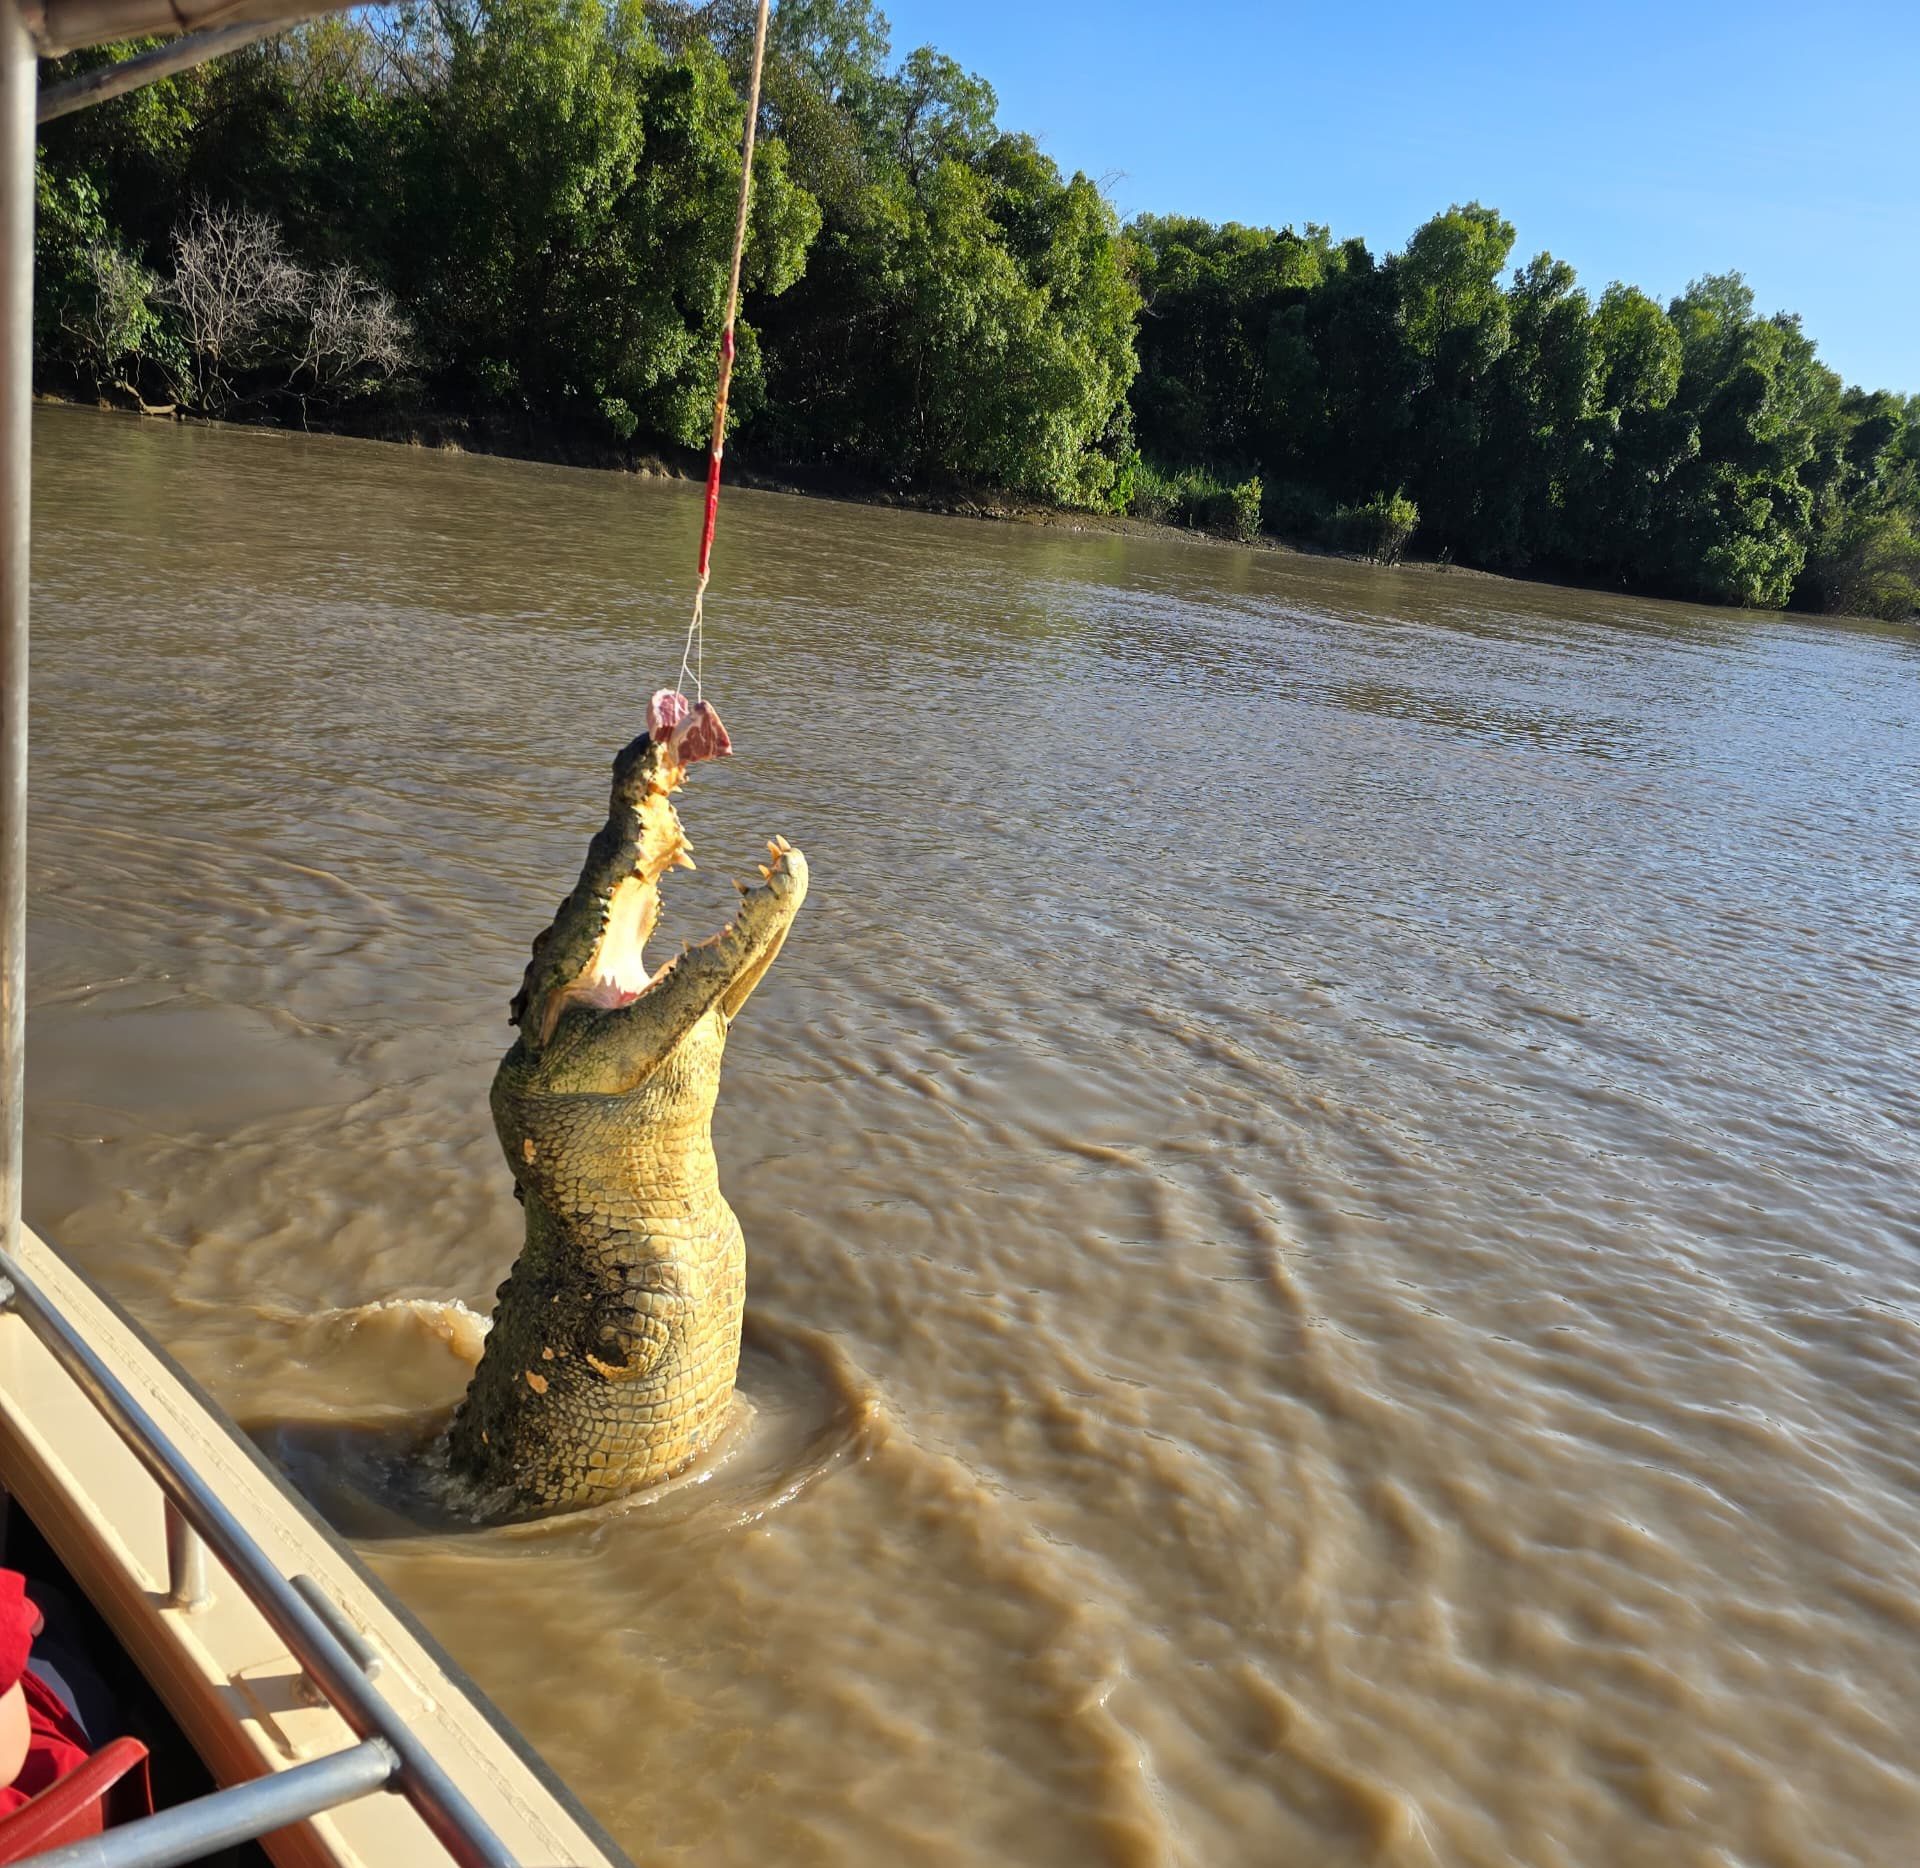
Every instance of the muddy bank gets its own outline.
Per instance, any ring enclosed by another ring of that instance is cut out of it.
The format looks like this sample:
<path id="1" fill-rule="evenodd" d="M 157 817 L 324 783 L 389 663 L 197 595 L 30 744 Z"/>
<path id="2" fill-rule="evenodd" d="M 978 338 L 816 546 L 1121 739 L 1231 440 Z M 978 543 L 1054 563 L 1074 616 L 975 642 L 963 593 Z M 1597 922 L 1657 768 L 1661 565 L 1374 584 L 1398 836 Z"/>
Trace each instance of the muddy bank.
<path id="1" fill-rule="evenodd" d="M 750 444 L 729 446 L 725 478 L 730 486 L 849 504 L 1050 528 L 1071 533 L 1096 533 L 1330 560 L 1374 570 L 1586 590 L 1611 589 L 1537 570 L 1519 576 L 1413 554 L 1388 567 L 1314 541 L 1264 534 L 1248 539 L 1124 515 L 1063 508 L 984 489 L 899 487 L 843 470 L 757 459 Z M 297 429 L 279 422 L 213 422 L 167 410 L 135 411 L 104 402 L 93 404 L 42 394 L 36 400 L 59 406 L 85 407 L 132 418 L 220 428 L 374 441 L 446 454 L 475 454 L 509 460 L 627 474 L 640 479 L 705 481 L 706 459 L 700 450 L 635 449 L 547 429 L 529 431 L 469 418 L 423 417 Z"/>

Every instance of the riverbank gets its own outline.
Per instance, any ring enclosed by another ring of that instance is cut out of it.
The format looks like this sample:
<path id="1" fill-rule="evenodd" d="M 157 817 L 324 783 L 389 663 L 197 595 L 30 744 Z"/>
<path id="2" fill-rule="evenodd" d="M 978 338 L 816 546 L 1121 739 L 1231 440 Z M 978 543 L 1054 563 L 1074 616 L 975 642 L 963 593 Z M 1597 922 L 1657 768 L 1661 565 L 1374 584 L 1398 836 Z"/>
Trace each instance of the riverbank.
<path id="1" fill-rule="evenodd" d="M 1389 565 L 1312 540 L 1262 532 L 1248 538 L 1129 515 L 1063 507 L 982 488 L 904 488 L 844 469 L 768 461 L 735 444 L 726 457 L 726 485 L 789 496 L 1080 533 L 1125 536 L 1342 562 L 1373 570 L 1677 601 L 1732 615 L 1793 615 L 1825 621 L 1886 623 L 1889 619 L 1787 610 L 1750 610 L 1633 586 L 1601 583 L 1536 568 L 1514 574 L 1415 553 Z M 664 480 L 704 480 L 705 455 L 694 449 L 617 447 L 538 425 L 517 432 L 466 417 L 434 417 L 353 424 L 326 422 L 299 428 L 278 421 L 232 422 L 38 391 L 36 401 L 136 420 L 369 441 L 433 452 L 475 455 Z M 1892 626 L 1920 632 L 1920 615 Z"/>
<path id="2" fill-rule="evenodd" d="M 990 86 L 925 46 L 894 62 L 879 15 L 861 0 L 820 42 L 796 14 L 768 108 L 777 126 L 756 179 L 736 403 L 741 444 L 786 485 L 804 484 L 788 461 L 842 463 L 931 493 L 881 502 L 999 514 L 984 484 L 1226 532 L 1261 528 L 1389 557 L 1403 541 L 1457 562 L 1716 604 L 1910 618 L 1920 607 L 1920 397 L 1844 382 L 1796 320 L 1760 303 L 1738 273 L 1694 269 L 1687 291 L 1664 301 L 1617 280 L 1598 293 L 1529 243 L 1492 203 L 1456 202 L 1417 225 L 1397 252 L 1339 235 L 1301 199 L 1287 228 L 1142 213 L 1124 225 L 1099 185 L 998 121 Z M 113 384 L 208 411 L 434 427 L 450 411 L 464 447 L 586 463 L 639 433 L 703 447 L 744 102 L 739 35 L 727 9 L 666 7 L 624 25 L 602 0 L 581 0 L 557 46 L 552 11 L 517 0 L 484 0 L 451 43 L 425 17 L 335 21 L 171 87 L 158 115 L 59 119 L 43 137 L 36 365 L 49 385 Z M 595 438 L 528 439 L 529 421 Z"/>
<path id="3" fill-rule="evenodd" d="M 1309 541 L 1263 533 L 1247 538 L 1128 515 L 1059 506 L 1000 491 L 960 487 L 905 487 L 850 470 L 770 460 L 735 442 L 725 457 L 727 486 L 860 505 L 1076 531 L 1159 538 L 1368 563 L 1366 558 Z M 656 479 L 704 480 L 707 456 L 695 449 L 616 446 L 540 424 L 517 429 L 468 417 L 415 417 L 357 423 L 319 422 L 299 427 L 281 421 L 222 421 L 166 408 L 140 408 L 41 391 L 36 401 L 135 419 L 228 429 L 306 434 L 375 442 L 449 454 L 470 454 Z M 1461 569 L 1468 575 L 1496 575 L 1410 556 L 1395 568 Z"/>

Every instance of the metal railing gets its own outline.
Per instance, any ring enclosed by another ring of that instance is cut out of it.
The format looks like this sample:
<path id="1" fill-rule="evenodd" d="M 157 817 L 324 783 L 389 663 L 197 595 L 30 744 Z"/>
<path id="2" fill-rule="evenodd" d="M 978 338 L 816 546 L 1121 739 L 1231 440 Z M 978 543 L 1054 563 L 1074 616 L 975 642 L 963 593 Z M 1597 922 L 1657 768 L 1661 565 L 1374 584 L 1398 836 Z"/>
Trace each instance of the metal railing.
<path id="1" fill-rule="evenodd" d="M 0 1250 L 0 1306 L 16 1314 L 81 1389 L 158 1486 L 168 1508 L 169 1603 L 188 1612 L 208 1599 L 202 1540 L 361 1743 L 321 1760 L 218 1792 L 35 1859 L 47 1868 L 161 1868 L 270 1831 L 383 1788 L 406 1797 L 458 1868 L 518 1868 L 514 1858 L 416 1734 L 372 1683 L 380 1658 L 311 1576 L 285 1577 L 216 1493 L 12 1255 Z"/>
<path id="2" fill-rule="evenodd" d="M 220 1848 L 246 1842 L 387 1786 L 400 1762 L 384 1741 L 372 1739 L 330 1756 L 203 1797 L 102 1834 L 30 1857 L 26 1868 L 169 1868 L 201 1859 Z"/>

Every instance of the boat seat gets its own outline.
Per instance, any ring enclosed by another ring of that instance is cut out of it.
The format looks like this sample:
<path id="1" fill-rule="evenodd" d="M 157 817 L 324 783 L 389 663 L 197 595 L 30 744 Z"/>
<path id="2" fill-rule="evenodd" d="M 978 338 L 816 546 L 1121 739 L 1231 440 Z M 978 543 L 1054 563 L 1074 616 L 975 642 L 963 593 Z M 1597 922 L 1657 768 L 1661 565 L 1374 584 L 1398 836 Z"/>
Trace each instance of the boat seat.
<path id="1" fill-rule="evenodd" d="M 0 1865 L 24 1862 L 39 1852 L 99 1834 L 108 1826 L 150 1813 L 152 1805 L 147 1766 L 148 1746 L 136 1739 L 121 1736 L 108 1742 L 82 1763 L 0 1821 Z"/>

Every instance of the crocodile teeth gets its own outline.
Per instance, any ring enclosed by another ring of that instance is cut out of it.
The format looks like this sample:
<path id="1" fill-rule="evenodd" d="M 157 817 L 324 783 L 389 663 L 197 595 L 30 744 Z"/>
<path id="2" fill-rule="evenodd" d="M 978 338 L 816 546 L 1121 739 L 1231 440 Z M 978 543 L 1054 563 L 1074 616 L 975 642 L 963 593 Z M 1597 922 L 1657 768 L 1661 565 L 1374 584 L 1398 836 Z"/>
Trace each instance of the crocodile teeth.
<path id="1" fill-rule="evenodd" d="M 766 865 L 762 864 L 757 866 L 759 874 L 763 880 L 770 881 L 772 873 L 771 869 Z"/>
<path id="2" fill-rule="evenodd" d="M 787 838 L 783 835 L 776 835 L 774 841 L 782 854 L 791 853 L 793 847 Z"/>

